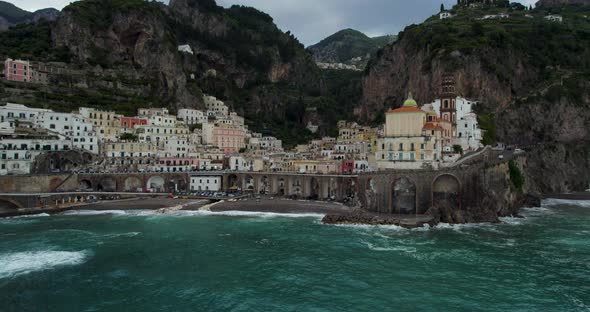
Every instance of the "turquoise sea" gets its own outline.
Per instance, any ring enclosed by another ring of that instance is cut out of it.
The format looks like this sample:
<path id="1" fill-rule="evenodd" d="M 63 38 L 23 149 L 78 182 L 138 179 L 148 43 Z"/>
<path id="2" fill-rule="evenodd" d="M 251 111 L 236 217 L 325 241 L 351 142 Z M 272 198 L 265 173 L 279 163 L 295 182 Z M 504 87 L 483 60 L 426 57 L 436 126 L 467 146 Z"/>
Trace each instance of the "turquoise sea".
<path id="1" fill-rule="evenodd" d="M 0 311 L 429 311 L 590 311 L 590 202 L 551 201 L 544 202 L 543 207 L 523 210 L 524 219 L 507 218 L 503 224 L 462 225 L 458 226 L 443 225 L 433 229 L 406 230 L 397 227 L 337 226 L 322 225 L 318 215 L 291 216 L 253 213 L 208 214 L 187 211 L 165 216 L 143 211 L 103 214 L 96 212 L 77 212 L 56 216 L 40 216 L 0 220 Z"/>

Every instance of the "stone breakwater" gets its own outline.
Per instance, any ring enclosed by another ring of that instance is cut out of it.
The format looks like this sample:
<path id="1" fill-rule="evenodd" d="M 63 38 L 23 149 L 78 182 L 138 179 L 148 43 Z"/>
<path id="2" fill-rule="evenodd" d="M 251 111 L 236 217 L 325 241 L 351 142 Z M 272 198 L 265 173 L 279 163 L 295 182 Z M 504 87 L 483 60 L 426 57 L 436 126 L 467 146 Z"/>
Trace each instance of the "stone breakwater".
<path id="1" fill-rule="evenodd" d="M 422 227 L 426 225 L 433 226 L 437 224 L 432 216 L 428 215 L 412 215 L 376 214 L 361 210 L 357 210 L 350 213 L 344 214 L 327 214 L 322 220 L 322 224 L 341 225 L 372 225 L 376 226 L 383 225 L 391 225 L 400 226 L 406 228 L 415 228 Z"/>

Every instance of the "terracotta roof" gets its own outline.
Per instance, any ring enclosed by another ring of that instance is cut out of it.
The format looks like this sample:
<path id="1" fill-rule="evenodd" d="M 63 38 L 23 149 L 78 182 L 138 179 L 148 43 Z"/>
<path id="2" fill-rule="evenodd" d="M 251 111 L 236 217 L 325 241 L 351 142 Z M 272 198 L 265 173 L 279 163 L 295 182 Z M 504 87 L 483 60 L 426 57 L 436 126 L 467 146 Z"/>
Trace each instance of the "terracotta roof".
<path id="1" fill-rule="evenodd" d="M 399 108 L 390 110 L 386 113 L 388 114 L 393 113 L 417 113 L 417 112 L 421 113 L 425 113 L 425 112 L 418 108 L 413 106 L 406 106 Z"/>
<path id="2" fill-rule="evenodd" d="M 445 130 L 442 127 L 435 125 L 431 123 L 427 123 L 423 126 L 423 130 L 441 130 L 439 131 Z"/>

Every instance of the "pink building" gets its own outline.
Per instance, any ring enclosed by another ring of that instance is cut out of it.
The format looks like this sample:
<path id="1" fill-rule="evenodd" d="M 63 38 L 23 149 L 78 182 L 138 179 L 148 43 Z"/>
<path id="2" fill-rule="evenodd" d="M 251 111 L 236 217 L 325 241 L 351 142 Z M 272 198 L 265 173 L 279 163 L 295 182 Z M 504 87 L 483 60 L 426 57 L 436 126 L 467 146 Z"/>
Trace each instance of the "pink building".
<path id="1" fill-rule="evenodd" d="M 342 162 L 342 167 L 341 174 L 352 174 L 354 170 L 355 165 L 355 161 L 353 160 L 347 160 Z"/>
<path id="2" fill-rule="evenodd" d="M 125 129 L 132 129 L 137 125 L 146 125 L 148 124 L 148 120 L 147 118 L 129 117 L 124 117 L 120 118 L 121 123 L 121 127 Z"/>
<path id="3" fill-rule="evenodd" d="M 13 60 L 9 58 L 5 62 L 4 72 L 6 80 L 12 81 L 25 82 L 34 82 L 47 83 L 47 75 L 46 73 L 35 70 L 33 66 L 29 61 L 19 60 Z"/>
<path id="4" fill-rule="evenodd" d="M 213 130 L 213 144 L 226 154 L 230 154 L 239 152 L 239 150 L 246 147 L 245 140 L 246 142 L 246 132 L 243 128 L 235 127 L 215 127 Z"/>

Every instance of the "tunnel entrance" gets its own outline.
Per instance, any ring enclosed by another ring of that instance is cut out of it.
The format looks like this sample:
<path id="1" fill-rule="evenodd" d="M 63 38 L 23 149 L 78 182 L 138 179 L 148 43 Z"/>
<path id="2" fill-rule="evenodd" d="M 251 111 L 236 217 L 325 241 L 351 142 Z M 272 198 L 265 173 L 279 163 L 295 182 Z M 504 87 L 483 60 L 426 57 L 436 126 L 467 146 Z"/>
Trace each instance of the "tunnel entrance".
<path id="1" fill-rule="evenodd" d="M 432 189 L 433 189 L 432 195 L 433 205 L 436 205 L 440 207 L 444 206 L 451 209 L 460 209 L 460 185 L 459 181 L 456 177 L 451 175 L 446 174 L 438 177 L 434 180 Z"/>
<path id="2" fill-rule="evenodd" d="M 417 214 L 416 199 L 416 184 L 406 177 L 402 177 L 393 183 L 392 192 L 392 213 L 401 214 Z"/>

